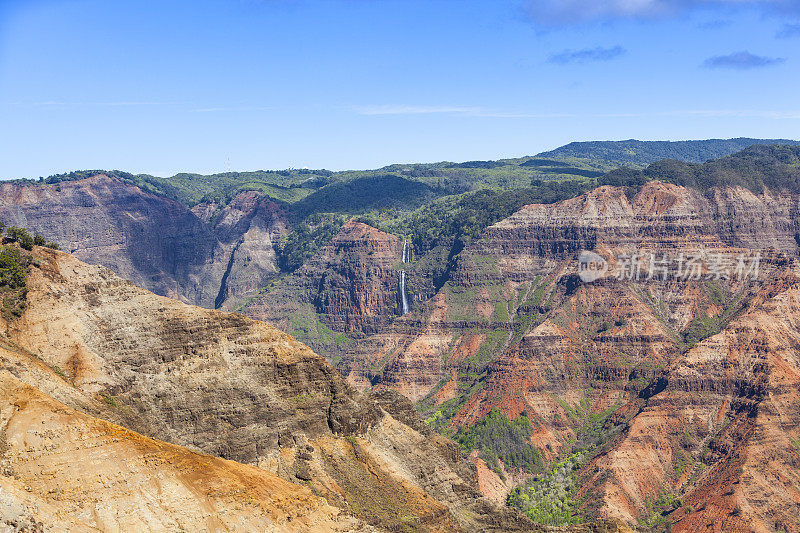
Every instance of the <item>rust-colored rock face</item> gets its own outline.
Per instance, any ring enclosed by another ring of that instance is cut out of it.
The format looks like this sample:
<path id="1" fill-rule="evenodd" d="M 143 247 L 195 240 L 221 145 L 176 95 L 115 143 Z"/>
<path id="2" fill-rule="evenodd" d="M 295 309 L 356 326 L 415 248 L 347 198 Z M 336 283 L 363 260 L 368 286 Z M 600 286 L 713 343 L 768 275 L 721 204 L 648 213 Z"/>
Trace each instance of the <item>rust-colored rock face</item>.
<path id="1" fill-rule="evenodd" d="M 318 313 L 325 317 L 331 328 L 337 331 L 359 331 L 367 333 L 376 332 L 389 321 L 398 308 L 398 271 L 396 267 L 402 246 L 398 238 L 361 223 L 351 221 L 346 224 L 323 252 L 306 266 L 311 270 L 314 284 L 318 288 L 314 303 Z"/>
<path id="2" fill-rule="evenodd" d="M 290 328 L 293 314 L 303 311 L 303 306 L 311 307 L 310 311 L 320 317 L 326 326 L 337 332 L 365 334 L 380 332 L 399 312 L 399 271 L 401 267 L 402 242 L 396 236 L 385 233 L 365 224 L 351 220 L 345 224 L 331 242 L 301 268 L 295 275 L 283 280 L 276 290 L 250 303 L 245 310 L 248 316 L 268 320 L 285 328 Z"/>
<path id="3" fill-rule="evenodd" d="M 191 211 L 177 202 L 146 192 L 134 185 L 103 175 L 50 185 L 15 183 L 0 183 L 0 221 L 8 225 L 18 225 L 43 234 L 80 259 L 106 266 L 125 278 L 156 293 L 211 308 L 221 306 L 227 299 L 234 305 L 242 294 L 254 291 L 277 271 L 273 246 L 285 232 L 284 215 L 277 205 L 251 192 L 242 192 L 218 214 L 216 206 L 201 204 Z"/>
<path id="4" fill-rule="evenodd" d="M 432 530 L 511 530 L 530 526 L 524 519 L 473 503 L 479 489 L 501 503 L 515 476 L 510 471 L 505 482 L 478 459 L 462 461 L 459 450 L 417 420 L 410 399 L 429 415 L 446 419 L 451 430 L 469 426 L 496 408 L 513 418 L 524 412 L 533 423 L 531 442 L 552 460 L 583 444 L 593 457 L 579 470 L 578 506 L 589 517 L 620 519 L 626 523 L 663 521 L 678 531 L 800 531 L 800 325 L 799 212 L 797 195 L 773 192 L 757 195 L 740 187 L 699 191 L 652 181 L 631 197 L 621 187 L 601 187 L 579 197 L 550 205 L 530 205 L 489 228 L 459 254 L 442 287 L 418 279 L 426 267 L 402 261 L 402 239 L 353 220 L 311 260 L 244 307 L 245 313 L 319 341 L 344 378 L 306 346 L 268 325 L 240 316 L 191 307 L 143 291 L 100 267 L 89 267 L 64 254 L 39 250 L 39 265 L 32 269 L 26 314 L 9 324 L 0 352 L 1 366 L 77 416 L 101 418 L 150 438 L 217 456 L 271 474 L 264 482 L 304 485 L 302 515 L 317 512 L 334 529 L 343 524 L 376 524 Z M 211 270 L 219 275 L 214 302 L 231 308 L 271 275 L 272 247 L 283 231 L 279 208 L 251 193 L 242 193 L 223 210 L 204 204 L 182 214 L 216 239 Z M 76 210 L 89 190 L 118 198 L 125 191 L 148 205 L 130 186 L 97 178 L 90 185 L 75 181 L 69 196 Z M 577 257 L 582 250 L 592 250 L 607 264 L 607 274 L 588 283 L 580 280 Z M 759 258 L 757 273 L 715 275 L 712 264 L 720 259 Z M 48 188 L 35 189 L 42 198 L 24 199 L 33 192 L 23 187 L 4 194 L 19 206 L 48 205 Z M 412 311 L 400 317 L 399 270 L 407 270 Z M 109 217 L 126 221 L 124 234 L 149 211 L 141 206 Z M 631 254 L 640 254 L 639 277 L 625 275 Z M 689 258 L 700 258 L 698 275 L 681 275 Z M 666 272 L 646 257 L 667 258 Z M 341 513 L 316 506 L 322 497 Z M 19 465 L 33 463 L 14 447 Z M 6 205 L 2 217 L 23 216 Z"/>
<path id="5" fill-rule="evenodd" d="M 428 409 L 449 415 L 452 429 L 470 425 L 496 407 L 513 418 L 525 411 L 534 423 L 533 443 L 552 459 L 585 437 L 590 420 L 603 420 L 602 433 L 610 436 L 580 473 L 582 510 L 591 516 L 619 518 L 629 523 L 649 520 L 653 501 L 668 494 L 682 502 L 663 518 L 679 530 L 694 531 L 714 522 L 718 531 L 743 529 L 800 531 L 798 506 L 797 385 L 795 326 L 797 310 L 792 307 L 797 250 L 797 198 L 788 194 L 755 195 L 744 189 L 713 190 L 707 194 L 654 181 L 630 199 L 622 188 L 602 187 L 580 197 L 551 205 L 529 205 L 494 226 L 461 253 L 457 266 L 444 286 L 429 300 L 417 303 L 414 311 L 342 350 L 337 364 L 350 382 L 363 388 L 395 389 Z M 582 283 L 577 275 L 577 252 L 594 249 L 608 264 L 608 275 L 591 283 Z M 665 278 L 642 258 L 640 279 L 619 276 L 630 253 L 671 258 Z M 759 270 L 745 277 L 716 275 L 714 265 L 722 256 L 734 263 L 740 256 L 750 262 L 758 255 Z M 679 275 L 677 260 L 701 256 L 698 278 Z M 488 494 L 498 499 L 499 486 L 484 469 L 481 481 Z"/>
<path id="6" fill-rule="evenodd" d="M 763 288 L 750 307 L 718 334 L 710 337 L 676 359 L 658 380 L 658 387 L 644 394 L 646 401 L 616 444 L 584 470 L 589 482 L 606 495 L 602 511 L 630 519 L 640 513 L 646 501 L 667 490 L 681 491 L 686 505 L 669 516 L 675 531 L 712 530 L 799 531 L 800 527 L 800 455 L 797 444 L 800 427 L 800 358 L 797 349 L 800 332 L 797 319 L 800 308 L 800 281 L 794 268 Z"/>
<path id="7" fill-rule="evenodd" d="M 637 360 L 663 364 L 678 350 L 675 335 L 680 336 L 702 312 L 713 318 L 723 310 L 713 300 L 704 282 L 627 284 L 598 283 L 593 293 L 576 302 L 568 293 L 568 277 L 576 272 L 578 251 L 597 250 L 619 270 L 619 256 L 634 250 L 642 254 L 669 254 L 674 259 L 683 254 L 726 254 L 734 257 L 751 249 L 776 249 L 792 256 L 797 251 L 789 219 L 778 222 L 782 215 L 756 217 L 756 211 L 784 210 L 774 198 L 758 197 L 743 189 L 715 193 L 720 205 L 691 189 L 653 182 L 630 200 L 622 188 L 602 187 L 576 198 L 555 204 L 527 206 L 486 230 L 484 237 L 463 251 L 448 281 L 435 296 L 417 305 L 415 311 L 344 351 L 339 367 L 353 383 L 395 388 L 417 401 L 433 391 L 440 399 L 439 386 L 454 387 L 453 373 L 466 371 L 473 375 L 506 350 L 528 354 L 539 341 L 539 351 L 548 351 L 556 337 L 573 337 L 562 349 L 582 351 L 593 359 L 598 350 L 607 355 L 628 340 Z M 588 318 L 596 328 L 605 323 L 610 328 L 594 346 L 568 332 L 586 328 Z M 759 224 L 772 223 L 771 233 L 730 223 L 728 214 L 734 211 Z M 723 284 L 726 297 L 747 288 L 742 285 Z M 618 378 L 627 372 L 610 369 L 606 361 L 592 372 L 616 372 Z M 636 372 L 635 379 L 642 381 L 653 374 L 653 370 Z M 545 320 L 540 334 L 526 336 Z M 573 309 L 556 309 L 568 300 Z M 583 365 L 587 360 L 577 357 L 572 364 Z M 281 302 L 281 295 L 267 296 Z"/>
<path id="8" fill-rule="evenodd" d="M 5 325 L 0 345 L 0 389 L 12 391 L 0 393 L 0 487 L 11 492 L 10 502 L 20 519 L 52 523 L 63 515 L 86 523 L 87 527 L 162 530 L 177 522 L 187 529 L 230 529 L 295 531 L 409 527 L 419 531 L 519 530 L 531 526 L 525 519 L 479 499 L 475 472 L 452 444 L 418 422 L 412 408 L 399 401 L 378 401 L 354 391 L 330 365 L 305 346 L 271 326 L 237 315 L 190 306 L 141 290 L 102 267 L 87 265 L 64 253 L 36 247 L 28 282 L 28 306 L 23 316 Z M 146 504 L 145 494 L 159 509 L 159 523 L 139 507 Z M 109 491 L 102 511 L 95 511 L 101 487 Z M 57 492 L 50 493 L 40 488 L 45 478 Z M 215 518 L 241 501 L 226 517 Z M 92 466 L 79 472 L 82 459 Z M 36 488 L 26 496 L 25 485 Z"/>

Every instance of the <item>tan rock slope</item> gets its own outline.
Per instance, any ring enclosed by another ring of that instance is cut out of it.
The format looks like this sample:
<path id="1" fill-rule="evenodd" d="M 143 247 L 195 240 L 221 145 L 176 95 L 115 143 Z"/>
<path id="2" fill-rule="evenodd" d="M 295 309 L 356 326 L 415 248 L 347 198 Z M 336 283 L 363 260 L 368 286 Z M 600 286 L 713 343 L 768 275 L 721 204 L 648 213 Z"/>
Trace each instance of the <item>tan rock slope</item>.
<path id="1" fill-rule="evenodd" d="M 220 527 L 248 529 L 247 524 L 273 524 L 291 531 L 318 520 L 332 528 L 345 524 L 367 523 L 380 528 L 428 531 L 517 530 L 531 526 L 524 518 L 480 500 L 475 473 L 453 445 L 421 425 L 410 408 L 391 415 L 403 402 L 376 400 L 355 392 L 327 362 L 296 341 L 273 327 L 240 316 L 193 307 L 143 291 L 102 267 L 89 266 L 64 253 L 36 248 L 28 282 L 28 306 L 23 316 L 7 324 L 3 357 L 5 395 L 0 405 L 8 487 L 22 519 L 30 508 L 33 519 L 45 522 L 67 512 L 91 526 L 114 529 L 102 523 L 135 524 L 125 502 L 140 499 L 163 512 L 162 522 L 136 523 L 154 530 L 171 528 L 189 514 L 197 515 L 182 528 L 212 520 L 215 512 L 238 504 L 239 517 L 232 515 Z M 52 485 L 75 499 L 62 501 L 31 484 L 36 477 L 48 478 Z M 182 512 L 182 497 L 205 513 Z M 40 511 L 33 498 L 44 498 L 52 511 Z M 100 498 L 96 491 L 102 486 L 115 494 L 114 498 Z M 85 472 L 80 473 L 81 456 L 90 462 Z M 19 492 L 19 486 L 31 488 L 30 498 Z M 264 486 L 251 495 L 248 484 Z M 104 511 L 91 510 L 101 499 Z M 118 425 L 99 421 L 89 415 L 102 417 Z M 17 399 L 34 398 L 24 405 Z"/>
<path id="2" fill-rule="evenodd" d="M 288 482 L 259 468 L 221 459 L 148 438 L 111 423 L 79 413 L 18 380 L 5 370 L 0 372 L 0 466 L 0 526 L 22 531 L 40 529 L 63 531 L 351 531 L 367 527 L 355 519 L 344 515 L 306 488 Z"/>

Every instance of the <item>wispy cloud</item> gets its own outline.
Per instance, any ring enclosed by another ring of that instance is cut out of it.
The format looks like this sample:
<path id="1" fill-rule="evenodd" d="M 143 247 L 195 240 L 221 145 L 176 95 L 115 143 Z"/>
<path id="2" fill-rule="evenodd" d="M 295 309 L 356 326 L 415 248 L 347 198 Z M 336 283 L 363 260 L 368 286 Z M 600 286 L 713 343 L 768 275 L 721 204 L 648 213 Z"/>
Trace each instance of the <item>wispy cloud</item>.
<path id="1" fill-rule="evenodd" d="M 172 102 L 158 102 L 136 101 L 102 101 L 90 102 L 86 101 L 82 102 L 50 101 L 22 102 L 17 101 L 15 102 L 8 102 L 4 105 L 19 107 L 44 108 L 50 108 L 61 107 L 65 108 L 80 107 L 129 107 L 152 106 L 161 106 L 178 105 L 178 103 Z"/>
<path id="2" fill-rule="evenodd" d="M 464 115 L 481 113 L 481 108 L 477 107 L 459 106 L 430 106 L 408 105 L 367 105 L 365 106 L 355 106 L 354 109 L 358 114 L 365 115 L 413 115 L 436 114 L 459 114 Z"/>
<path id="3" fill-rule="evenodd" d="M 776 38 L 791 38 L 800 37 L 800 23 L 793 24 L 784 24 L 780 30 L 776 34 Z"/>
<path id="4" fill-rule="evenodd" d="M 259 111 L 265 111 L 274 110 L 276 107 L 268 106 L 231 106 L 229 107 L 208 107 L 191 109 L 190 112 L 203 113 L 234 112 Z"/>
<path id="5" fill-rule="evenodd" d="M 724 117 L 755 118 L 779 120 L 795 120 L 800 119 L 800 110 L 796 111 L 777 111 L 755 110 L 683 110 L 664 113 L 658 115 L 680 116 L 689 117 Z"/>
<path id="6" fill-rule="evenodd" d="M 779 58 L 755 55 L 747 51 L 741 51 L 726 55 L 714 56 L 705 60 L 703 64 L 706 68 L 721 68 L 739 70 L 747 70 L 761 68 L 776 65 L 785 62 L 785 58 Z"/>
<path id="7" fill-rule="evenodd" d="M 650 20 L 681 16 L 698 9 L 727 9 L 756 8 L 767 14 L 800 14 L 800 3 L 796 0 L 604 0 L 527 0 L 524 7 L 526 13 L 534 23 L 546 26 L 578 25 L 595 22 L 618 20 Z"/>
<path id="8" fill-rule="evenodd" d="M 490 118 L 562 118 L 574 116 L 570 113 L 539 113 L 535 112 L 499 110 L 475 106 L 450 106 L 398 105 L 365 105 L 363 106 L 353 106 L 351 110 L 360 115 L 374 116 L 385 115 L 432 115 L 436 114 L 456 116 Z"/>
<path id="9" fill-rule="evenodd" d="M 580 63 L 608 61 L 624 55 L 627 51 L 622 47 L 618 45 L 613 47 L 607 48 L 599 47 L 574 50 L 566 50 L 552 55 L 548 58 L 548 62 L 558 64 Z"/>
<path id="10" fill-rule="evenodd" d="M 800 111 L 738 110 L 682 110 L 612 113 L 576 113 L 572 112 L 556 113 L 544 113 L 516 110 L 499 110 L 475 106 L 431 106 L 409 105 L 370 105 L 366 106 L 354 106 L 351 110 L 360 115 L 428 115 L 433 114 L 485 118 L 527 119 L 560 118 L 638 118 L 668 116 L 685 117 L 746 117 L 770 119 L 800 119 Z"/>

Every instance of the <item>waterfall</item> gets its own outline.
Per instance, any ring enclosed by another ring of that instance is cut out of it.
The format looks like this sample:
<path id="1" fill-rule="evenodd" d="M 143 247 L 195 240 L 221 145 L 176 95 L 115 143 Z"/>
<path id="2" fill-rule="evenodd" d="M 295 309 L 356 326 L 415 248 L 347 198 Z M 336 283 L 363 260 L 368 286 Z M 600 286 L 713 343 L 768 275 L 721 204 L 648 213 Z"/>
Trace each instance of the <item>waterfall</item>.
<path id="1" fill-rule="evenodd" d="M 406 274 L 405 270 L 399 270 L 399 289 L 401 297 L 401 317 L 409 312 L 409 307 L 406 289 Z M 409 259 L 409 251 L 407 245 L 407 241 L 404 240 L 402 249 L 401 260 L 403 264 L 407 263 Z"/>

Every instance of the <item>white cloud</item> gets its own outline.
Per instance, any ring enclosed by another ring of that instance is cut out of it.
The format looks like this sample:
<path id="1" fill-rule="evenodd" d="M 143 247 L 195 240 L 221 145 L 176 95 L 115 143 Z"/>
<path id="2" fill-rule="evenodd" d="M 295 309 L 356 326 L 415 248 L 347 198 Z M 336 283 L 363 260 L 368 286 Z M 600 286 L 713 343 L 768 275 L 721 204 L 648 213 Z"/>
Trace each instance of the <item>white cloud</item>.
<path id="1" fill-rule="evenodd" d="M 800 111 L 737 110 L 682 110 L 616 113 L 575 113 L 571 112 L 557 113 L 541 113 L 518 110 L 497 110 L 474 106 L 445 106 L 399 105 L 391 104 L 387 105 L 376 105 L 354 106 L 351 110 L 360 115 L 378 116 L 383 115 L 423 115 L 438 114 L 484 118 L 529 119 L 558 118 L 637 118 L 667 116 L 684 117 L 750 117 L 781 120 L 790 119 L 800 119 Z"/>

